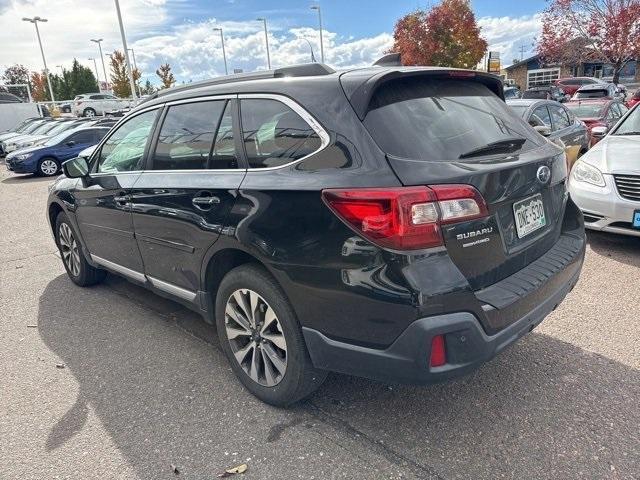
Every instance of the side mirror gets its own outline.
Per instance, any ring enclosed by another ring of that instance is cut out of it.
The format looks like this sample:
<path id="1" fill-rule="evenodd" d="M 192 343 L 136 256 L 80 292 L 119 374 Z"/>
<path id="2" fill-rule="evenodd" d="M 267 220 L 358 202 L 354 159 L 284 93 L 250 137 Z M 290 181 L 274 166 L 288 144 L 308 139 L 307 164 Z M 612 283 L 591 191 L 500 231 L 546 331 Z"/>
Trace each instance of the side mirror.
<path id="1" fill-rule="evenodd" d="M 71 147 L 75 146 L 76 144 L 76 142 L 72 140 L 67 142 L 66 141 L 66 146 Z"/>
<path id="2" fill-rule="evenodd" d="M 591 131 L 591 135 L 595 138 L 601 139 L 601 138 L 605 137 L 608 132 L 608 128 L 604 126 L 595 126 Z"/>
<path id="3" fill-rule="evenodd" d="M 89 171 L 88 164 L 86 159 L 82 157 L 77 157 L 63 163 L 62 168 L 65 175 L 69 178 L 79 178 L 86 177 Z"/>
<path id="4" fill-rule="evenodd" d="M 541 135 L 545 137 L 549 137 L 552 133 L 550 127 L 549 127 L 545 125 L 541 125 L 537 126 L 532 127 Z"/>

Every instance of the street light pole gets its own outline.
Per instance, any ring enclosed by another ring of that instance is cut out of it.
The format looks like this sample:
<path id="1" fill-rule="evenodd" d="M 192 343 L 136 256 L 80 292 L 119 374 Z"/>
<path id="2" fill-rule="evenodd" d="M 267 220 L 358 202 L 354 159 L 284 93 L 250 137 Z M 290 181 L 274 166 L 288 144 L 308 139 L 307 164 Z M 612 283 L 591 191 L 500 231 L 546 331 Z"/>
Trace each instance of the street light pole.
<path id="1" fill-rule="evenodd" d="M 225 68 L 225 74 L 228 75 L 228 69 L 227 62 L 224 39 L 223 32 L 222 28 L 213 28 L 213 31 L 219 31 L 220 33 L 222 48 L 224 62 Z"/>
<path id="2" fill-rule="evenodd" d="M 313 10 L 317 10 L 318 14 L 319 27 L 320 35 L 320 42 L 321 58 L 321 62 L 324 63 L 324 58 L 323 37 L 323 31 L 322 20 L 321 9 L 319 5 L 311 6 L 312 11 Z"/>
<path id="3" fill-rule="evenodd" d="M 265 39 L 267 62 L 268 70 L 271 70 L 270 54 L 269 49 L 269 45 L 268 34 L 266 18 L 258 18 L 257 20 L 263 22 Z"/>
<path id="4" fill-rule="evenodd" d="M 89 57 L 88 59 L 89 61 L 93 60 L 94 66 L 98 88 L 98 92 L 102 91 L 101 90 L 100 86 L 100 82 L 98 74 L 98 70 L 97 66 L 96 59 L 92 57 Z"/>
<path id="5" fill-rule="evenodd" d="M 134 69 L 137 71 L 138 69 L 136 60 L 135 55 L 134 49 L 130 47 L 129 51 L 131 51 L 133 62 Z M 141 85 L 137 84 L 138 93 L 140 93 L 140 86 Z"/>
<path id="6" fill-rule="evenodd" d="M 104 58 L 101 47 L 101 42 L 104 40 L 101 38 L 99 39 L 92 39 L 89 41 L 96 43 L 97 43 L 99 50 L 100 57 L 102 64 L 104 77 L 105 79 L 105 89 L 108 90 L 108 86 L 109 84 L 104 61 Z M 99 93 L 101 90 L 100 85 L 98 82 L 99 88 Z"/>
<path id="7" fill-rule="evenodd" d="M 133 71 L 131 67 L 124 28 L 120 9 L 119 0 L 115 0 L 115 4 L 119 23 L 121 36 L 122 40 L 124 53 L 127 67 L 132 96 L 135 103 L 137 97 L 135 89 L 135 84 L 133 76 Z"/>
<path id="8" fill-rule="evenodd" d="M 45 57 L 38 26 L 37 22 L 47 22 L 47 19 L 36 16 L 32 18 L 23 17 L 22 20 L 32 23 L 35 25 L 36 32 L 38 40 L 43 62 L 51 99 L 52 102 L 55 102 L 49 71 L 47 66 Z"/>

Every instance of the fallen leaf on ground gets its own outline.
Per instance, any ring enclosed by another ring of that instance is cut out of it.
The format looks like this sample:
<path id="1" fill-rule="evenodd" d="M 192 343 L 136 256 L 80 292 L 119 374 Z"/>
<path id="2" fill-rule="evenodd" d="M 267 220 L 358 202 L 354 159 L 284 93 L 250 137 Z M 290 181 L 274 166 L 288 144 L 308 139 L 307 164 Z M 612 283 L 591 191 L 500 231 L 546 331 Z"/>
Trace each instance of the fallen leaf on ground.
<path id="1" fill-rule="evenodd" d="M 178 475 L 180 472 L 177 466 L 173 464 L 170 464 L 171 469 L 174 474 Z"/>
<path id="2" fill-rule="evenodd" d="M 56 363 L 56 368 L 62 369 L 65 368 L 65 364 L 63 363 L 58 363 L 57 365 Z"/>
<path id="3" fill-rule="evenodd" d="M 27 328 L 36 328 L 39 326 L 36 324 L 29 324 L 28 323 Z"/>
<path id="4" fill-rule="evenodd" d="M 224 478 L 229 477 L 236 474 L 243 474 L 246 472 L 248 468 L 247 464 L 242 464 L 235 467 L 227 469 L 222 473 L 217 476 L 220 478 Z"/>

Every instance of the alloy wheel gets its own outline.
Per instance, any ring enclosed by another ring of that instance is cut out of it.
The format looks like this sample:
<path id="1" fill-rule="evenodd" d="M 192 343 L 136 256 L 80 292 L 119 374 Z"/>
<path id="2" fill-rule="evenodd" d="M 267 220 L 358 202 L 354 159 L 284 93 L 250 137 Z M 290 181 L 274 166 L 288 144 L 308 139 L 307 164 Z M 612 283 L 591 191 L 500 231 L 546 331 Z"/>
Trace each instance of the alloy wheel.
<path id="1" fill-rule="evenodd" d="M 257 293 L 249 289 L 239 289 L 232 293 L 228 299 L 225 308 L 225 323 L 226 335 L 235 359 L 247 375 L 253 380 L 263 386 L 270 387 L 277 385 L 283 379 L 287 365 L 287 346 L 281 325 L 274 311 L 264 299 Z"/>
<path id="2" fill-rule="evenodd" d="M 46 159 L 41 162 L 40 169 L 43 174 L 49 176 L 54 175 L 58 170 L 58 166 L 57 164 L 54 160 L 50 159 Z"/>
<path id="3" fill-rule="evenodd" d="M 59 229 L 59 242 L 63 260 L 68 269 L 75 278 L 80 274 L 80 254 L 77 242 L 69 225 L 65 223 L 61 223 Z"/>
<path id="4" fill-rule="evenodd" d="M 94 117 L 96 114 L 94 110 L 92 109 L 88 109 L 84 111 L 84 116 L 90 118 Z"/>

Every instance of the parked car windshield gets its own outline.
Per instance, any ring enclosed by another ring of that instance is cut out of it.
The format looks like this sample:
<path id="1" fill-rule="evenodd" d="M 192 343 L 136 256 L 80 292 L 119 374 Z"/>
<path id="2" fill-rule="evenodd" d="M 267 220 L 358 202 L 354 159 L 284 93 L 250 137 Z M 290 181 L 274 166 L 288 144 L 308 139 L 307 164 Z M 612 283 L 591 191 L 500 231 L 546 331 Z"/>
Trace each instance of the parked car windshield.
<path id="1" fill-rule="evenodd" d="M 60 132 L 49 139 L 44 143 L 43 142 L 43 146 L 52 146 L 60 144 L 64 142 L 66 138 L 73 134 L 75 129 L 71 130 L 67 130 Z"/>
<path id="2" fill-rule="evenodd" d="M 22 132 L 20 133 L 27 134 L 31 134 L 35 132 L 39 129 L 47 124 L 49 122 L 43 121 L 36 121 L 34 124 L 30 125 Z"/>
<path id="3" fill-rule="evenodd" d="M 619 125 L 616 129 L 613 135 L 640 135 L 640 109 L 637 108 L 629 114 Z"/>
<path id="4" fill-rule="evenodd" d="M 496 143 L 516 139 L 524 139 L 519 151 L 529 150 L 540 144 L 539 136 L 498 97 L 484 85 L 476 81 L 414 78 L 388 82 L 374 93 L 364 124 L 383 151 L 391 155 L 405 158 L 435 161 L 452 161 L 469 152 Z"/>
<path id="5" fill-rule="evenodd" d="M 71 128 L 74 126 L 74 122 L 64 122 L 57 125 L 49 131 L 48 130 L 47 135 L 54 136 Z"/>
<path id="6" fill-rule="evenodd" d="M 577 117 L 582 119 L 587 118 L 598 118 L 602 117 L 605 105 L 596 103 L 568 103 L 564 105 Z"/>
<path id="7" fill-rule="evenodd" d="M 551 91 L 549 90 L 528 90 L 523 93 L 522 98 L 525 99 L 546 99 L 551 95 Z"/>

